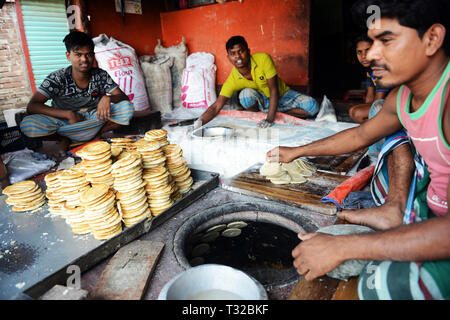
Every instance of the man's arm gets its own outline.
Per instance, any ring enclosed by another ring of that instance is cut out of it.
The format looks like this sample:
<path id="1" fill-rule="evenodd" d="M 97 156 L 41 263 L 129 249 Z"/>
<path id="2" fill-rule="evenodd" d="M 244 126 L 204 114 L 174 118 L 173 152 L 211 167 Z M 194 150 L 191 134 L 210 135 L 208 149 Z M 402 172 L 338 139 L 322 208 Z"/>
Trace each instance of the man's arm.
<path id="1" fill-rule="evenodd" d="M 394 133 L 402 128 L 402 126 L 398 118 L 396 108 L 396 102 L 397 90 L 393 90 L 388 96 L 383 107 L 375 117 L 365 122 L 361 125 L 357 127 L 345 130 L 332 136 L 312 143 L 304 146 L 289 148 L 291 147 L 277 147 L 268 152 L 267 159 L 270 162 L 290 162 L 297 158 L 307 156 L 330 156 L 350 153 L 371 145 L 382 138 Z"/>
<path id="2" fill-rule="evenodd" d="M 50 116 L 55 118 L 62 119 L 67 119 L 71 124 L 79 122 L 83 120 L 82 116 L 74 111 L 68 110 L 63 110 L 50 107 L 44 104 L 50 99 L 45 96 L 39 92 L 35 92 L 31 98 L 27 106 L 27 112 L 30 114 L 42 114 Z"/>
<path id="3" fill-rule="evenodd" d="M 368 104 L 372 104 L 375 100 L 375 95 L 376 97 L 375 91 L 375 87 L 368 87 L 366 92 L 366 96 L 365 103 Z"/>
<path id="4" fill-rule="evenodd" d="M 198 124 L 194 125 L 194 129 L 209 122 L 215 117 L 217 116 L 217 115 L 224 106 L 228 98 L 224 96 L 220 95 L 219 96 L 215 102 L 206 110 L 196 122 Z"/>
<path id="5" fill-rule="evenodd" d="M 450 259 L 450 216 L 449 210 L 446 216 L 433 218 L 422 222 L 409 225 L 403 225 L 388 231 L 356 235 L 334 236 L 317 233 L 298 236 L 303 240 L 293 251 L 294 265 L 300 274 L 305 275 L 306 280 L 312 280 L 329 272 L 337 267 L 346 260 L 355 259 L 383 261 L 414 261 L 423 262 Z M 450 178 L 446 197 L 450 200 Z"/>
<path id="6" fill-rule="evenodd" d="M 276 74 L 273 78 L 267 79 L 268 86 L 270 91 L 269 108 L 266 120 L 264 120 L 270 124 L 274 122 L 276 115 L 278 107 L 279 96 L 278 85 L 278 77 Z"/>
<path id="7" fill-rule="evenodd" d="M 97 106 L 97 119 L 100 121 L 108 121 L 110 117 L 110 104 L 113 103 L 117 103 L 123 101 L 129 101 L 129 99 L 127 95 L 118 87 L 109 93 L 111 94 L 109 95 L 104 95 L 100 100 Z"/>

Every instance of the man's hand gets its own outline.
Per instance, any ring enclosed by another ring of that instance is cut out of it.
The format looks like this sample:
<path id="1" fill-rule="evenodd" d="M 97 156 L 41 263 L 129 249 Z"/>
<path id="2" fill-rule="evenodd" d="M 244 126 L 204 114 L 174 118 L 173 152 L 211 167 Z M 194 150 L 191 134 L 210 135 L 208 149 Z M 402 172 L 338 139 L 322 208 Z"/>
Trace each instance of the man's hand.
<path id="1" fill-rule="evenodd" d="M 201 119 L 197 119 L 193 124 L 193 130 L 195 130 L 199 128 L 203 125 L 203 123 Z"/>
<path id="2" fill-rule="evenodd" d="M 296 159 L 297 158 L 294 152 L 295 148 L 287 147 L 276 147 L 267 153 L 267 157 L 266 158 L 267 162 L 274 162 L 289 163 Z"/>
<path id="3" fill-rule="evenodd" d="M 268 128 L 274 125 L 274 122 L 272 121 L 270 121 L 266 119 L 267 120 L 263 120 L 257 123 L 257 126 L 260 128 Z"/>
<path id="4" fill-rule="evenodd" d="M 291 252 L 294 259 L 293 264 L 299 274 L 304 276 L 307 281 L 313 280 L 328 273 L 336 268 L 345 261 L 339 249 L 339 246 L 336 237 L 327 234 L 317 233 L 311 233 L 298 236 L 303 241 Z"/>
<path id="5" fill-rule="evenodd" d="M 110 116 L 110 109 L 111 101 L 110 97 L 105 95 L 100 100 L 97 107 L 97 117 L 98 121 L 100 121 L 105 122 L 109 120 Z"/>
<path id="6" fill-rule="evenodd" d="M 66 118 L 69 122 L 71 124 L 77 123 L 83 121 L 84 119 L 82 115 L 74 111 L 69 111 L 67 112 L 67 116 Z"/>

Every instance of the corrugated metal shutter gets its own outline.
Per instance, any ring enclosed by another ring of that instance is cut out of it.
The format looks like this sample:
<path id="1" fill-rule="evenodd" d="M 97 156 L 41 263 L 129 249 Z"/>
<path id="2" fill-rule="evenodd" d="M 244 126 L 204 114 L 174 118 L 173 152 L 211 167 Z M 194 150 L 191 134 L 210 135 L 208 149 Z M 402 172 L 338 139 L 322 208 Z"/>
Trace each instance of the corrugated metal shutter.
<path id="1" fill-rule="evenodd" d="M 44 0 L 40 1 L 22 0 L 20 1 L 26 38 L 28 46 L 31 63 L 36 85 L 38 88 L 47 75 L 60 68 L 66 67 L 70 64 L 67 60 L 65 55 L 66 49 L 62 41 L 69 32 L 69 28 L 66 13 L 65 0 Z"/>

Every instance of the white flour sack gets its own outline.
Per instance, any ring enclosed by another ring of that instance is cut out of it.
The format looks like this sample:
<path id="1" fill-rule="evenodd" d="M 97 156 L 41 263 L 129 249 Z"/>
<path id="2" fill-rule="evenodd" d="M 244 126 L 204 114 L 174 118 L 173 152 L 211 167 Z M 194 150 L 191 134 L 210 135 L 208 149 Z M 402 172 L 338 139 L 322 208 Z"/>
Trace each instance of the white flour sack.
<path id="1" fill-rule="evenodd" d="M 189 109 L 206 109 L 217 100 L 216 88 L 216 72 L 217 68 L 214 62 L 214 56 L 211 54 L 203 52 L 190 54 L 186 61 L 186 67 L 183 71 L 182 80 L 182 107 Z"/>
<path id="2" fill-rule="evenodd" d="M 145 85 L 145 80 L 135 51 L 132 47 L 104 34 L 102 34 L 93 39 L 95 46 L 94 52 L 99 67 L 107 72 L 120 88 L 129 98 L 133 104 L 136 111 L 146 110 L 150 109 L 149 101 Z"/>

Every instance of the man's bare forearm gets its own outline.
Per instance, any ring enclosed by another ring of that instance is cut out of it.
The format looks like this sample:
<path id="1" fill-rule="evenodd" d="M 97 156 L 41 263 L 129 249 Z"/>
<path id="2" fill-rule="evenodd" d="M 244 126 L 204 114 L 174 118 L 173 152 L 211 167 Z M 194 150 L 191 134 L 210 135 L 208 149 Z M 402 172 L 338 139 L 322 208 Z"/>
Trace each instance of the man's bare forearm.
<path id="1" fill-rule="evenodd" d="M 126 94 L 122 93 L 120 94 L 115 94 L 110 96 L 111 103 L 117 103 L 123 101 L 129 101 L 129 98 Z"/>
<path id="2" fill-rule="evenodd" d="M 67 119 L 68 115 L 67 110 L 63 110 L 50 107 L 42 103 L 38 102 L 30 102 L 27 107 L 27 112 L 30 114 L 42 114 L 56 118 L 63 119 Z"/>
<path id="3" fill-rule="evenodd" d="M 203 113 L 199 119 L 202 123 L 202 125 L 203 125 L 209 122 L 215 117 L 217 116 L 217 115 L 223 107 L 228 99 L 227 97 L 220 95 L 219 96 L 215 102 Z"/>
<path id="4" fill-rule="evenodd" d="M 278 107 L 278 96 L 273 95 L 270 97 L 269 104 L 269 108 L 267 116 L 267 120 L 272 121 L 272 123 L 275 119 Z M 278 94 L 277 92 L 276 94 Z"/>
<path id="5" fill-rule="evenodd" d="M 370 140 L 366 141 L 360 138 L 358 128 L 351 128 L 338 133 L 330 137 L 319 140 L 307 145 L 294 148 L 292 152 L 295 154 L 295 158 L 307 156 L 329 156 L 345 154 L 359 150 L 364 147 L 370 146 L 374 141 Z"/>
<path id="6" fill-rule="evenodd" d="M 397 228 L 386 231 L 361 235 L 337 236 L 336 240 L 343 253 L 344 260 L 355 259 L 383 261 L 429 261 L 450 259 L 450 234 L 448 231 L 450 227 L 450 219 L 447 217 L 438 217 L 422 222 L 409 225 L 403 225 Z"/>

